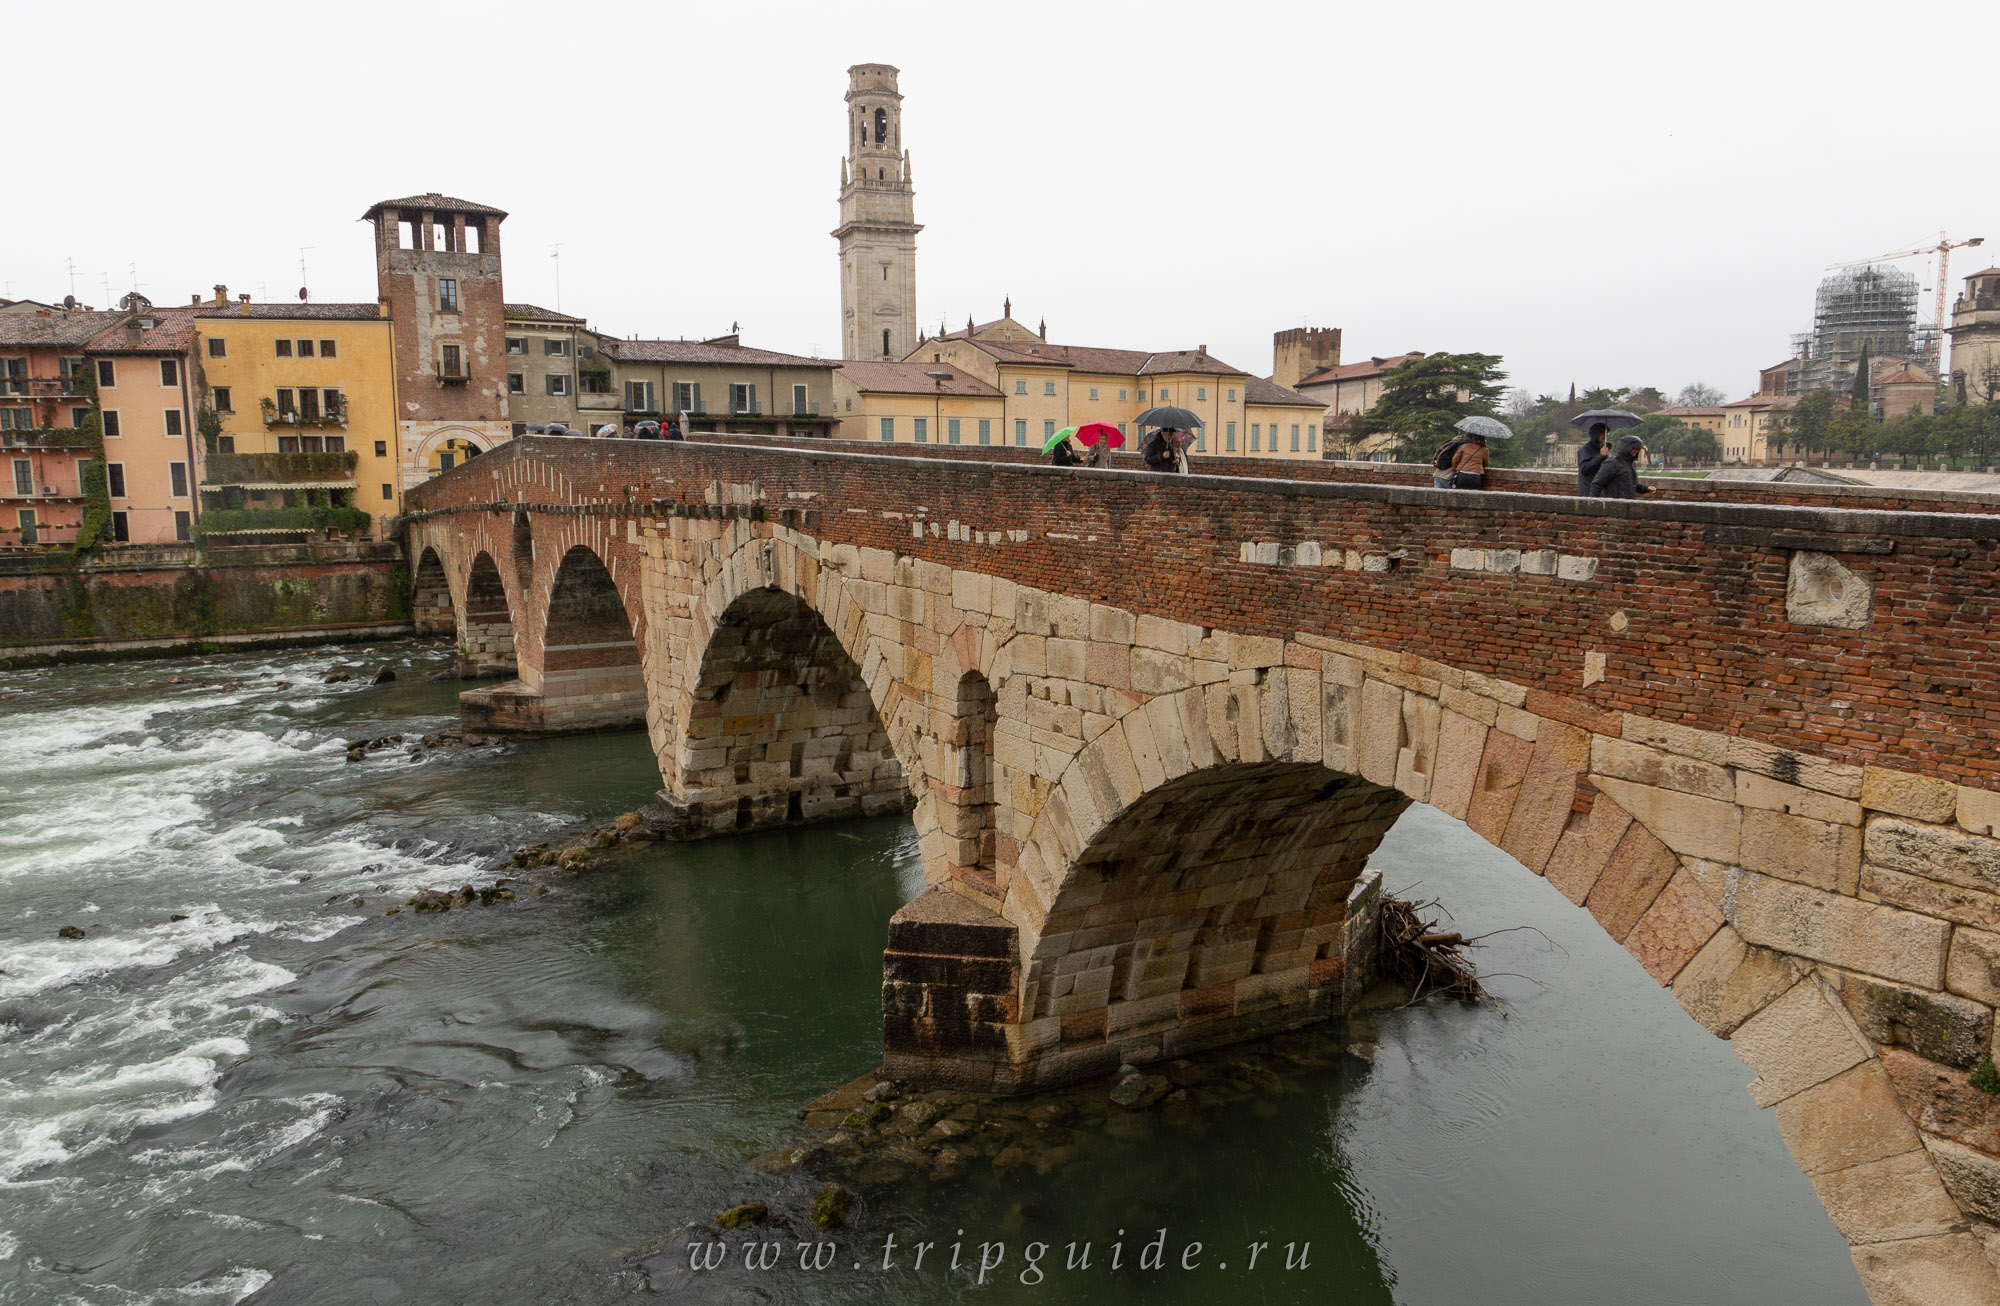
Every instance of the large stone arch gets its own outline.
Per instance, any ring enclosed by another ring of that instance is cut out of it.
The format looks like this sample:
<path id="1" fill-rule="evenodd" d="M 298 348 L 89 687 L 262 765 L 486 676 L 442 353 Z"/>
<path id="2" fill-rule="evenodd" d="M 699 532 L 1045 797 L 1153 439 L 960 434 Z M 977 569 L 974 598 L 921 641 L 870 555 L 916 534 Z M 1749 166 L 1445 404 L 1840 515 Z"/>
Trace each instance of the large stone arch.
<path id="1" fill-rule="evenodd" d="M 538 659 L 522 659 L 520 669 L 523 686 L 539 697 L 539 728 L 546 730 L 579 730 L 633 725 L 645 722 L 647 699 L 638 623 L 628 609 L 625 597 L 597 550 L 578 542 L 563 551 L 549 579 Z"/>
<path id="2" fill-rule="evenodd" d="M 449 577 L 437 547 L 428 545 L 422 549 L 413 575 L 410 606 L 413 628 L 418 635 L 456 634 L 457 614 Z"/>
<path id="3" fill-rule="evenodd" d="M 516 625 L 513 614 L 514 605 L 502 573 L 491 552 L 481 549 L 475 551 L 466 568 L 462 602 L 459 606 L 458 645 L 461 674 L 474 677 L 509 676 L 516 674 Z"/>

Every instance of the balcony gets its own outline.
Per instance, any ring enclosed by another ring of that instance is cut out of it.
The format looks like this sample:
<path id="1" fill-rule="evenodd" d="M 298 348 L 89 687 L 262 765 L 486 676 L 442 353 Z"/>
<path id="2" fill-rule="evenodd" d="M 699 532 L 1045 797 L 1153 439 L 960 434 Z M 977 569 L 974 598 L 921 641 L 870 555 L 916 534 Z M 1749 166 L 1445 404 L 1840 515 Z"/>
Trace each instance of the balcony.
<path id="1" fill-rule="evenodd" d="M 281 409 L 272 398 L 260 399 L 261 416 L 267 429 L 277 426 L 306 427 L 346 427 L 348 418 L 347 405 L 343 403 L 328 405 L 320 412 L 308 415 L 293 409 Z"/>
<path id="2" fill-rule="evenodd" d="M 358 453 L 350 451 L 338 453 L 253 453 L 209 454 L 203 462 L 203 488 L 282 489 L 338 489 L 355 487 Z"/>
<path id="3" fill-rule="evenodd" d="M 576 407 L 581 411 L 592 411 L 615 412 L 623 411 L 623 401 L 620 395 L 613 393 L 598 393 L 584 392 L 576 395 Z"/>
<path id="4" fill-rule="evenodd" d="M 39 449 L 50 450 L 69 449 L 86 450 L 94 447 L 85 433 L 73 428 L 41 428 L 17 428 L 0 430 L 0 448 L 13 449 Z"/>

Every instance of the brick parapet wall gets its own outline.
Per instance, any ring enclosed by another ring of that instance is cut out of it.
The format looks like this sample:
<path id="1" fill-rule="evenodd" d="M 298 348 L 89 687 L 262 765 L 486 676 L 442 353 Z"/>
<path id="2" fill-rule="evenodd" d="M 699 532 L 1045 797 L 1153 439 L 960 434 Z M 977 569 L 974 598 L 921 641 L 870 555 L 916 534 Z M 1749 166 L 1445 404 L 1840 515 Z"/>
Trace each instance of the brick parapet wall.
<path id="1" fill-rule="evenodd" d="M 555 439 L 518 441 L 418 490 L 412 515 L 487 507 L 527 491 L 495 492 L 513 462 L 533 460 L 570 487 L 565 502 L 531 509 L 611 518 L 604 530 L 670 509 L 709 511 L 717 486 L 756 487 L 756 504 L 727 511 L 810 516 L 812 532 L 831 541 L 880 548 L 1140 612 L 1251 634 L 1335 636 L 1535 687 L 1591 721 L 1624 712 L 1733 735 L 1842 762 L 1878 764 L 2000 789 L 1999 641 L 1988 619 L 2000 522 L 1969 515 L 1670 502 L 1562 500 L 1498 491 L 1478 496 L 1397 486 L 1161 476 L 868 454 L 845 449 Z M 1793 624 L 1786 615 L 1791 556 L 1804 551 L 1837 558 L 1873 587 L 1869 623 L 1858 629 Z M 1547 551 L 1584 580 L 1519 571 L 1520 559 Z"/>

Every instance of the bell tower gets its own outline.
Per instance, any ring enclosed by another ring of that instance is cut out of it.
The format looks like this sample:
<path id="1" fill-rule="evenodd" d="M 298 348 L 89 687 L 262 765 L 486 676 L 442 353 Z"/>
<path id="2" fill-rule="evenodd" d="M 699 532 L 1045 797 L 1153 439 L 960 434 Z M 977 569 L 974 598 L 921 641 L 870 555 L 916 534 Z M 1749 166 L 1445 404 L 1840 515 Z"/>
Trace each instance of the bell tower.
<path id="1" fill-rule="evenodd" d="M 832 233 L 839 243 L 842 311 L 842 358 L 850 360 L 901 360 L 916 345 L 915 238 L 922 227 L 915 222 L 910 159 L 901 137 L 901 102 L 895 66 L 857 63 L 848 70 L 847 153 L 842 164 L 839 225 Z"/>

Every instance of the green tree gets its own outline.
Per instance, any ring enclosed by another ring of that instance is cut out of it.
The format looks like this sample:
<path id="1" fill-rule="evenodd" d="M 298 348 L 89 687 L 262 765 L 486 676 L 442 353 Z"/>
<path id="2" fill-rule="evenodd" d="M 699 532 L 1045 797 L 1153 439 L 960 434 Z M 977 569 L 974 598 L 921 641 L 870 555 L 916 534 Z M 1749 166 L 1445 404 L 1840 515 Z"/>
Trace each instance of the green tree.
<path id="1" fill-rule="evenodd" d="M 1860 462 L 1879 448 L 1882 426 L 1864 399 L 1844 408 L 1836 408 L 1829 422 L 1828 449 L 1849 453 L 1855 462 Z"/>
<path id="2" fill-rule="evenodd" d="M 1637 428 L 1613 433 L 1613 448 L 1618 437 L 1628 434 L 1637 434 L 1644 440 L 1648 450 L 1659 459 L 1662 467 L 1714 462 L 1719 454 L 1719 445 L 1713 433 L 1661 413 L 1653 413 L 1644 417 Z"/>
<path id="3" fill-rule="evenodd" d="M 1833 434 L 1833 416 L 1837 408 L 1835 395 L 1831 391 L 1819 390 L 1801 396 L 1797 404 L 1788 410 L 1781 410 L 1774 415 L 1774 433 L 1781 443 L 1798 446 L 1809 466 L 1814 449 L 1821 450 L 1823 456 L 1830 447 Z"/>
<path id="4" fill-rule="evenodd" d="M 1428 462 L 1440 445 L 1450 438 L 1455 422 L 1472 415 L 1492 415 L 1502 392 L 1499 383 L 1505 379 L 1500 356 L 1475 353 L 1458 354 L 1440 353 L 1405 360 L 1387 374 L 1380 398 L 1365 417 L 1368 433 L 1390 435 L 1392 456 L 1402 462 Z M 1523 457 L 1523 451 L 1502 448 L 1521 441 L 1505 441 L 1496 443 L 1493 460 L 1499 464 Z"/>
<path id="5" fill-rule="evenodd" d="M 1870 354 L 1868 343 L 1864 342 L 1851 388 L 1851 402 L 1853 407 L 1867 408 L 1871 401 Z"/>

